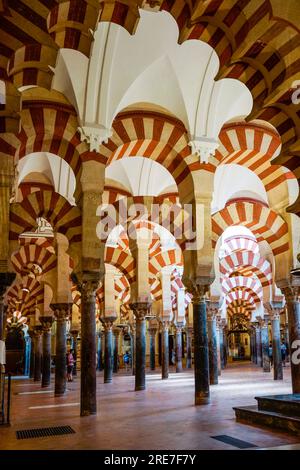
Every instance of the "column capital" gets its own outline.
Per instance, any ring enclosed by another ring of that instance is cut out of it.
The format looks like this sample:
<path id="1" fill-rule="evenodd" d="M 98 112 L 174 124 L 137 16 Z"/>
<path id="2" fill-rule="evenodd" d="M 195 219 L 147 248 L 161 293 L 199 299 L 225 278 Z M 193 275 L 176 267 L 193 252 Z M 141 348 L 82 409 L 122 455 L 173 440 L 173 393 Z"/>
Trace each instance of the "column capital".
<path id="1" fill-rule="evenodd" d="M 167 331 L 169 331 L 170 325 L 171 327 L 171 322 L 169 321 L 164 320 L 160 320 L 160 327 L 162 332 Z"/>
<path id="2" fill-rule="evenodd" d="M 129 305 L 134 314 L 136 318 L 140 320 L 144 320 L 149 313 L 151 307 L 151 303 L 149 302 L 133 302 L 135 303 L 130 303 Z"/>
<path id="3" fill-rule="evenodd" d="M 149 335 L 154 337 L 156 334 L 158 330 L 158 328 L 153 327 L 149 327 L 151 328 L 148 328 L 148 331 Z"/>
<path id="4" fill-rule="evenodd" d="M 116 317 L 101 317 L 100 320 L 102 322 L 105 332 L 111 331 L 113 330 L 113 326 L 114 322 L 116 319 Z"/>
<path id="5" fill-rule="evenodd" d="M 42 325 L 36 325 L 33 329 L 33 333 L 34 337 L 38 338 L 39 337 L 41 336 L 43 332 L 42 327 Z"/>
<path id="6" fill-rule="evenodd" d="M 176 334 L 177 333 L 181 333 L 184 327 L 184 323 L 182 322 L 177 322 L 175 325 Z"/>
<path id="7" fill-rule="evenodd" d="M 77 338 L 79 333 L 79 329 L 71 329 L 70 331 L 71 335 L 75 338 Z"/>
<path id="8" fill-rule="evenodd" d="M 200 283 L 198 278 L 194 279 L 189 279 L 183 280 L 184 283 L 188 292 L 193 295 L 192 299 L 192 303 L 194 304 L 198 304 L 206 301 L 206 295 L 209 290 L 210 284 L 208 283 Z"/>
<path id="9" fill-rule="evenodd" d="M 52 327 L 53 321 L 54 321 L 53 316 L 49 316 L 51 315 L 47 316 L 40 316 L 39 319 L 40 322 L 42 327 L 43 332 L 50 332 Z"/>
<path id="10" fill-rule="evenodd" d="M 63 322 L 69 319 L 70 315 L 70 310 L 72 307 L 72 303 L 56 303 L 54 304 L 50 304 L 50 308 L 53 310 L 56 321 Z"/>
<path id="11" fill-rule="evenodd" d="M 300 286 L 288 285 L 290 286 L 282 287 L 281 290 L 285 297 L 285 299 L 287 303 L 292 302 L 299 302 L 300 300 Z"/>
<path id="12" fill-rule="evenodd" d="M 219 302 L 213 302 L 209 300 L 206 301 L 207 309 L 207 318 L 210 320 L 216 320 L 219 312 Z"/>
<path id="13" fill-rule="evenodd" d="M 100 271 L 84 271 L 80 273 L 76 274 L 74 273 L 71 275 L 73 283 L 76 285 L 82 297 L 86 301 L 95 299 L 97 290 L 100 282 L 103 276 Z"/>
<path id="14" fill-rule="evenodd" d="M 121 330 L 116 324 L 113 328 L 113 331 L 114 335 L 118 337 L 120 335 L 121 331 Z"/>

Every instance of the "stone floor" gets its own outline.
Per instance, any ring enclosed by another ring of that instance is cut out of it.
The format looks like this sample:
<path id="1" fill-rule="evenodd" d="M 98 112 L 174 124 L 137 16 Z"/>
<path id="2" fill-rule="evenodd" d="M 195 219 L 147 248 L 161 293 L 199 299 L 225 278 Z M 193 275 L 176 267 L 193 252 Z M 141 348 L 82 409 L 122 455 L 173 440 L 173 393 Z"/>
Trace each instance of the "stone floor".
<path id="1" fill-rule="evenodd" d="M 287 446 L 300 443 L 300 437 L 236 423 L 232 406 L 255 404 L 254 396 L 284 393 L 291 393 L 289 367 L 284 369 L 284 380 L 276 382 L 272 380 L 272 373 L 263 373 L 260 367 L 248 363 L 236 363 L 228 366 L 219 379 L 219 384 L 211 387 L 211 404 L 196 408 L 193 403 L 194 397 L 193 371 L 185 371 L 179 374 L 171 373 L 168 380 L 162 381 L 158 371 L 147 375 L 147 391 L 134 392 L 134 377 L 123 372 L 115 375 L 112 384 L 103 384 L 102 372 L 98 375 L 97 393 L 98 397 L 98 415 L 89 417 L 79 418 L 79 397 L 80 389 L 79 376 L 69 385 L 65 397 L 53 398 L 53 385 L 48 389 L 41 390 L 40 385 L 29 380 L 13 380 L 11 427 L 0 427 L 0 449 L 101 449 L 112 450 L 123 449 L 128 450 L 149 449 L 153 450 L 224 449 L 235 450 L 233 446 L 213 439 L 212 436 L 223 434 L 246 441 L 261 448 Z M 70 435 L 19 440 L 16 439 L 16 430 L 59 425 L 69 425 L 77 432 Z"/>

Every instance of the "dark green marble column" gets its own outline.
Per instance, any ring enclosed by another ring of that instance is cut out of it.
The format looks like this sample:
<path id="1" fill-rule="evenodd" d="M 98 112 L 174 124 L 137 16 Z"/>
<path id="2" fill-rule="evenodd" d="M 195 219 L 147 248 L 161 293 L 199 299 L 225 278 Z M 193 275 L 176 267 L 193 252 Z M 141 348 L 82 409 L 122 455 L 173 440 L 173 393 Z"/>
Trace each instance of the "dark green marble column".
<path id="1" fill-rule="evenodd" d="M 151 370 L 155 370 L 156 360 L 156 335 L 157 329 L 155 328 L 149 328 L 148 330 L 150 341 L 150 368 Z"/>
<path id="2" fill-rule="evenodd" d="M 113 372 L 116 373 L 118 372 L 119 368 L 119 363 L 118 359 L 119 355 L 119 341 L 120 329 L 117 327 L 113 329 L 114 336 L 113 347 Z"/>
<path id="3" fill-rule="evenodd" d="M 176 326 L 176 341 L 175 339 L 176 345 L 176 356 L 175 354 L 176 362 L 176 371 L 177 373 L 182 372 L 183 367 L 182 366 L 182 332 L 183 324 L 179 323 Z"/>
<path id="4" fill-rule="evenodd" d="M 193 328 L 191 327 L 187 327 L 186 330 L 186 368 L 188 369 L 192 368 L 192 336 Z"/>
<path id="5" fill-rule="evenodd" d="M 255 325 L 255 330 L 256 354 L 257 362 L 256 362 L 258 366 L 262 367 L 262 352 L 261 333 L 261 329 L 259 325 Z"/>
<path id="6" fill-rule="evenodd" d="M 197 298 L 194 294 L 193 301 L 193 317 L 194 339 L 194 360 L 195 382 L 195 405 L 207 404 L 210 402 L 209 373 L 209 359 L 208 344 L 207 325 L 206 302 L 204 296 L 199 297 Z"/>
<path id="7" fill-rule="evenodd" d="M 273 363 L 273 368 L 274 380 L 283 380 L 283 372 L 281 352 L 281 347 L 280 326 L 280 312 L 274 313 L 271 319 L 272 325 L 272 341 Z"/>
<path id="8" fill-rule="evenodd" d="M 113 375 L 113 364 L 114 360 L 113 355 L 113 324 L 115 317 L 111 318 L 106 318 L 102 319 L 103 324 L 104 328 L 105 340 L 104 365 L 104 383 L 111 383 Z"/>
<path id="9" fill-rule="evenodd" d="M 207 322 L 208 334 L 209 362 L 209 369 L 210 385 L 218 384 L 218 365 L 217 336 L 216 313 L 208 308 L 208 312 L 209 310 Z"/>

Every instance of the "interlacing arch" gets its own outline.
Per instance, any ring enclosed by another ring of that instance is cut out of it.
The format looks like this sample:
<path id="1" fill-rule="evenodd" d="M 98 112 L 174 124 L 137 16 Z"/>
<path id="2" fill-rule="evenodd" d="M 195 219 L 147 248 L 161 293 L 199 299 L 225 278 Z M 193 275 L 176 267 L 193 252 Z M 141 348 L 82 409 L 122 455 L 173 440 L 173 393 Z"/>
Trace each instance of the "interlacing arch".
<path id="1" fill-rule="evenodd" d="M 261 203 L 249 201 L 240 200 L 227 203 L 225 208 L 212 215 L 212 241 L 214 248 L 218 239 L 226 229 L 227 227 L 235 225 L 242 225 L 250 229 L 252 233 L 256 236 L 257 242 L 265 240 L 270 245 L 275 257 L 280 254 L 287 252 L 289 249 L 289 241 L 288 226 L 281 216 Z"/>
<path id="2" fill-rule="evenodd" d="M 22 276 L 26 275 L 30 272 L 34 272 L 36 265 L 40 270 L 40 274 L 45 274 L 52 269 L 56 267 L 57 263 L 56 255 L 50 250 L 34 243 L 29 243 L 20 247 L 18 251 L 12 254 L 11 259 L 12 264 L 16 272 Z"/>
<path id="3" fill-rule="evenodd" d="M 264 185 L 267 193 L 275 188 L 279 191 L 282 184 L 286 184 L 286 180 L 295 178 L 293 173 L 285 171 L 281 166 L 271 165 L 271 159 L 280 152 L 281 140 L 277 133 L 266 127 L 262 124 L 242 123 L 234 123 L 226 124 L 222 129 L 219 135 L 220 145 L 216 151 L 216 157 L 219 161 L 219 165 L 234 164 L 240 165 L 254 172 L 260 179 Z M 287 188 L 282 189 L 287 193 Z"/>
<path id="4" fill-rule="evenodd" d="M 242 268 L 248 268 L 256 273 L 263 287 L 265 287 L 272 284 L 272 268 L 270 263 L 264 258 L 259 255 L 252 252 L 236 252 L 225 257 L 220 260 L 220 272 L 223 276 L 228 277 L 233 273 L 237 272 L 242 273 Z"/>
<path id="5" fill-rule="evenodd" d="M 32 310 L 33 307 L 42 308 L 44 301 L 44 286 L 38 281 L 34 278 L 26 276 L 21 279 L 17 279 L 13 285 L 9 288 L 6 294 L 6 299 L 9 309 L 12 310 L 18 309 L 22 313 L 29 310 Z"/>
<path id="6" fill-rule="evenodd" d="M 54 231 L 64 234 L 67 238 L 70 244 L 73 243 L 81 242 L 81 234 L 82 230 L 81 221 L 81 215 L 80 211 L 76 206 L 72 206 L 63 196 L 53 191 L 37 191 L 26 197 L 22 202 L 10 204 L 10 240 L 17 240 L 22 233 L 36 228 L 38 218 L 44 218 L 50 223 Z"/>
<path id="7" fill-rule="evenodd" d="M 223 277 L 221 286 L 223 294 L 227 294 L 236 289 L 250 290 L 254 292 L 261 298 L 263 293 L 261 284 L 257 278 L 251 278 L 243 276 L 235 276 L 233 277 Z"/>
<path id="8" fill-rule="evenodd" d="M 196 170 L 200 168 L 199 158 L 195 155 L 192 155 L 186 128 L 181 122 L 174 118 L 157 113 L 144 111 L 142 112 L 135 111 L 130 113 L 120 113 L 115 119 L 113 123 L 113 134 L 107 143 L 102 144 L 100 151 L 100 158 L 106 160 L 108 165 L 124 157 L 133 157 L 138 156 L 152 159 L 166 168 L 174 178 L 178 188 L 179 195 L 182 197 L 186 194 L 186 185 L 190 185 L 189 189 L 194 186 L 191 177 L 191 171 Z"/>

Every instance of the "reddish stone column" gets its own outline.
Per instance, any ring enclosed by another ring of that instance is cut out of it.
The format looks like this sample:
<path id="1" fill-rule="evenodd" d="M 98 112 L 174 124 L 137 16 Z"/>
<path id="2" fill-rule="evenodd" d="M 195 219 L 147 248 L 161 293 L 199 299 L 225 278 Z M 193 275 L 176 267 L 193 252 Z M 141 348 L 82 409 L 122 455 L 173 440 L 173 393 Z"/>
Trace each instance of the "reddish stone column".
<path id="1" fill-rule="evenodd" d="M 56 320 L 56 345 L 55 368 L 55 396 L 60 396 L 65 394 L 66 388 L 66 370 L 67 366 L 66 362 L 67 348 L 66 327 L 66 323 L 69 317 L 70 313 L 70 309 L 72 304 L 66 303 L 59 303 L 50 305 L 54 313 Z"/>
<path id="2" fill-rule="evenodd" d="M 50 386 L 51 376 L 51 330 L 53 322 L 53 316 L 41 316 L 39 319 L 41 323 L 42 327 L 43 334 L 42 339 L 42 380 L 41 384 L 42 388 Z"/>

